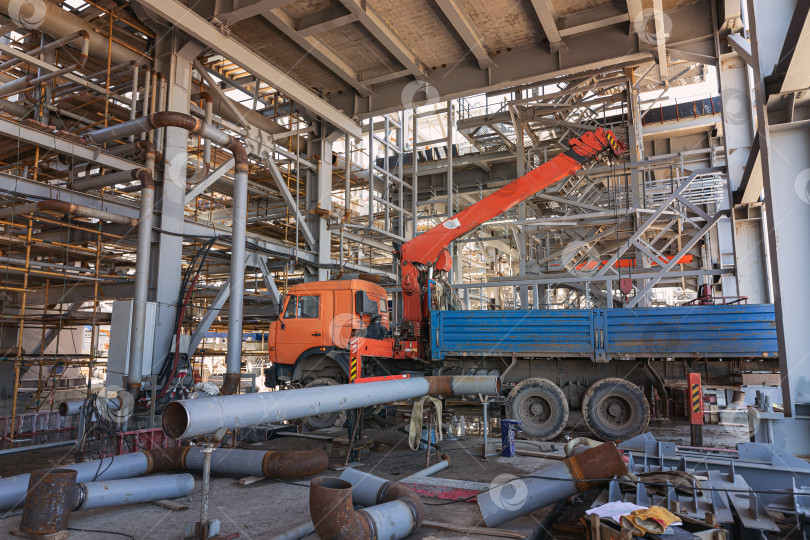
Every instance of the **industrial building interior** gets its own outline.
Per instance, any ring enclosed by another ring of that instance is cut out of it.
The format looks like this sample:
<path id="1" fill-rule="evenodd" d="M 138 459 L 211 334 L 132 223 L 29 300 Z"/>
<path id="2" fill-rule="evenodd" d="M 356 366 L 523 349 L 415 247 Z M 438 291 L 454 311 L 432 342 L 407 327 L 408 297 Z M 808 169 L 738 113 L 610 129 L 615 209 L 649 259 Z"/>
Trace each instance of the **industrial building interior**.
<path id="1" fill-rule="evenodd" d="M 470 539 L 805 538 L 810 534 L 810 288 L 806 275 L 810 220 L 810 0 L 0 0 L 0 537 L 45 538 Z"/>

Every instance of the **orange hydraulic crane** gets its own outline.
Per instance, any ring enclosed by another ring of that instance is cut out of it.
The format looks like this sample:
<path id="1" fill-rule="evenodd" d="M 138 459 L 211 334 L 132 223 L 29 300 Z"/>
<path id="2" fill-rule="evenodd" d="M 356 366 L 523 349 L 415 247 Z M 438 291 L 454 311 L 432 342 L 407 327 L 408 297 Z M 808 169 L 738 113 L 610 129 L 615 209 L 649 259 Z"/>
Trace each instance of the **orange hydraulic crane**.
<path id="1" fill-rule="evenodd" d="M 452 267 L 452 260 L 448 250 L 450 243 L 487 221 L 510 209 L 545 188 L 600 160 L 609 160 L 622 155 L 625 151 L 625 145 L 611 131 L 600 127 L 579 137 L 569 140 L 570 149 L 560 154 L 424 233 L 401 245 L 397 252 L 400 262 L 404 309 L 401 331 L 402 339 L 414 339 L 420 344 L 418 357 L 422 357 L 424 332 L 430 309 L 429 284 L 431 280 L 443 280 Z"/>

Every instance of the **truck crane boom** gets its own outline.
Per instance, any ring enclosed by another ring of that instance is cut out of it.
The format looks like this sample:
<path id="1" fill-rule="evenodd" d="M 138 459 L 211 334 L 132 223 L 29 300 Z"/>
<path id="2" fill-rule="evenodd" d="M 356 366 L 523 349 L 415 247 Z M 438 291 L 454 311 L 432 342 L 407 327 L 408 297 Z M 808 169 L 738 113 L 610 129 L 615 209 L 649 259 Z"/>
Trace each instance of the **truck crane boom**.
<path id="1" fill-rule="evenodd" d="M 625 150 L 625 145 L 610 131 L 600 127 L 577 138 L 569 140 L 570 149 L 548 161 L 424 233 L 401 245 L 397 252 L 400 263 L 404 307 L 403 318 L 403 330 L 406 335 L 418 341 L 422 340 L 422 327 L 429 311 L 428 282 L 433 273 L 450 272 L 452 261 L 448 251 L 450 243 L 487 221 L 501 214 L 545 188 L 602 159 L 610 159 L 621 156 Z"/>

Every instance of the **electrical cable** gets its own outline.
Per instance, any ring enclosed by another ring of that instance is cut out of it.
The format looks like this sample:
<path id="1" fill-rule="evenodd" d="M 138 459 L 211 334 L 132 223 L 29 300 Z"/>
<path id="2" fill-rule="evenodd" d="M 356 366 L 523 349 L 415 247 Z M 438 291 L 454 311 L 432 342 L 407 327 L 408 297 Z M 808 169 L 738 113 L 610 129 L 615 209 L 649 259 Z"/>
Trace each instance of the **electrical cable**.
<path id="1" fill-rule="evenodd" d="M 79 528 L 68 527 L 67 531 L 85 532 L 102 534 L 115 535 L 120 536 L 134 540 L 136 540 L 136 537 L 125 533 L 114 531 L 102 530 L 98 530 Z"/>

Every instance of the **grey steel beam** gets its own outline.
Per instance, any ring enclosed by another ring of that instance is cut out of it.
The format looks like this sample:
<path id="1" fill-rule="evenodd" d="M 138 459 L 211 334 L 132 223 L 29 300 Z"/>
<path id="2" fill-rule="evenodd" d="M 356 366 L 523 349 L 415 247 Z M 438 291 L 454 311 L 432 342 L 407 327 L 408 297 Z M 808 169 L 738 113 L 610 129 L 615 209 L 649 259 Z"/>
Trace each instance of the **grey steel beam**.
<path id="1" fill-rule="evenodd" d="M 202 193 L 234 166 L 235 162 L 234 158 L 231 158 L 216 169 L 200 182 L 194 185 L 186 194 L 184 204 L 187 205 L 194 201 L 196 197 Z"/>
<path id="2" fill-rule="evenodd" d="M 192 358 L 214 320 L 218 317 L 221 310 L 230 295 L 230 278 L 220 286 L 215 297 L 207 309 L 192 333 L 190 339 L 189 347 L 187 353 Z"/>
<path id="3" fill-rule="evenodd" d="M 34 348 L 30 350 L 28 354 L 32 356 L 37 356 L 41 355 L 59 334 L 64 329 L 60 327 L 52 328 L 48 330 L 42 339 Z M 83 302 L 72 302 L 61 316 L 69 318 L 72 315 L 80 308 Z"/>
<path id="4" fill-rule="evenodd" d="M 62 153 L 75 156 L 78 160 L 90 162 L 117 170 L 128 170 L 140 168 L 141 165 L 120 157 L 111 154 L 106 151 L 76 143 L 76 142 L 61 138 L 53 134 L 42 131 L 8 120 L 0 118 L 0 135 Z"/>
<path id="5" fill-rule="evenodd" d="M 306 241 L 307 245 L 311 246 L 315 246 L 315 239 L 304 217 L 301 213 L 295 199 L 289 190 L 274 159 L 265 155 L 264 162 L 271 174 L 283 198 L 295 216 L 296 222 Z"/>
<path id="6" fill-rule="evenodd" d="M 139 214 L 139 208 L 129 201 L 109 196 L 102 198 L 86 193 L 76 192 L 44 183 L 11 175 L 0 173 L 0 192 L 18 195 L 40 200 L 53 199 L 69 202 L 128 217 L 137 218 Z M 265 252 L 284 258 L 292 258 L 297 257 L 302 260 L 313 263 L 316 259 L 310 251 L 297 250 L 293 247 L 263 236 L 248 232 L 248 251 Z M 230 227 L 198 219 L 194 221 L 186 220 L 183 226 L 183 233 L 190 236 L 209 237 L 224 235 L 230 235 Z"/>
<path id="7" fill-rule="evenodd" d="M 496 66 L 486 50 L 483 37 L 472 19 L 463 7 L 459 4 L 457 0 L 436 0 L 438 5 L 478 62 L 480 69 L 486 69 Z"/>
<path id="8" fill-rule="evenodd" d="M 261 272 L 264 283 L 269 292 L 272 296 L 272 301 L 280 310 L 280 293 L 277 287 L 274 279 L 267 266 L 265 257 L 258 256 L 256 261 Z"/>
<path id="9" fill-rule="evenodd" d="M 674 267 L 683 256 L 687 254 L 696 243 L 717 224 L 719 220 L 729 215 L 729 211 L 722 211 L 717 213 L 688 241 L 683 246 L 671 260 L 652 276 L 649 277 L 646 283 L 636 294 L 626 307 L 631 308 L 635 306 L 660 280 L 667 275 L 670 269 Z M 732 272 L 734 269 L 727 269 Z"/>
<path id="10" fill-rule="evenodd" d="M 665 20 L 662 0 L 653 0 L 653 10 L 655 26 L 655 42 L 658 60 L 660 81 L 667 81 L 667 72 L 668 62 L 666 54 Z"/>
<path id="11" fill-rule="evenodd" d="M 629 20 L 629 14 L 622 14 L 609 17 L 603 18 L 590 22 L 558 30 L 562 38 L 595 30 L 608 26 L 619 24 Z"/>
<path id="12" fill-rule="evenodd" d="M 345 114 L 316 95 L 309 89 L 249 47 L 236 39 L 223 33 L 196 13 L 176 0 L 139 0 L 140 4 L 157 14 L 230 60 L 261 80 L 271 85 L 304 107 L 341 130 L 357 138 L 361 137 L 360 126 Z"/>
<path id="13" fill-rule="evenodd" d="M 302 36 L 312 36 L 327 31 L 332 30 L 351 23 L 357 22 L 357 18 L 342 8 L 335 7 L 326 9 L 300 18 L 295 24 L 296 31 Z"/>
<path id="14" fill-rule="evenodd" d="M 642 0 L 626 0 L 626 3 L 629 21 L 630 21 L 629 30 L 631 34 L 636 32 L 639 30 L 636 27 L 637 23 L 641 22 L 639 20 L 642 15 Z"/>
<path id="15" fill-rule="evenodd" d="M 556 13 L 550 0 L 531 0 L 532 5 L 540 23 L 544 33 L 549 41 L 551 52 L 563 51 L 568 50 L 567 46 L 563 43 L 561 35 L 557 27 L 556 17 Z"/>
<path id="16" fill-rule="evenodd" d="M 526 276 L 518 276 L 500 279 L 496 278 L 488 282 L 465 283 L 452 285 L 452 289 L 473 289 L 495 287 L 502 287 L 534 285 L 553 285 L 558 284 L 563 285 L 590 282 L 599 282 L 614 281 L 617 276 L 577 276 L 541 277 L 528 275 Z M 734 269 L 724 269 L 694 270 L 667 272 L 667 278 L 675 278 L 730 275 L 734 273 Z M 656 275 L 658 271 L 633 271 L 633 279 L 647 279 Z"/>
<path id="17" fill-rule="evenodd" d="M 423 64 L 412 49 L 405 43 L 389 25 L 367 2 L 355 0 L 339 0 L 339 1 L 382 45 L 392 55 L 414 76 L 420 79 L 429 79 Z M 360 138 L 360 136 L 350 132 L 353 137 Z M 335 126 L 345 131 L 340 125 Z"/>
<path id="18" fill-rule="evenodd" d="M 295 21 L 281 9 L 275 9 L 262 14 L 263 17 L 314 58 L 343 80 L 353 87 L 361 96 L 366 97 L 372 94 L 371 90 L 358 80 L 358 73 L 334 51 L 320 39 L 313 35 L 303 35 L 296 30 Z"/>
<path id="19" fill-rule="evenodd" d="M 216 19 L 228 26 L 235 24 L 242 20 L 258 15 L 261 15 L 289 3 L 289 0 L 257 0 L 251 3 L 243 2 L 235 2 L 234 9 L 228 12 L 218 13 L 215 16 Z"/>
<path id="20" fill-rule="evenodd" d="M 732 34 L 727 37 L 727 40 L 732 49 L 743 59 L 748 66 L 753 66 L 754 61 L 752 55 L 750 42 L 738 34 Z"/>
<path id="21" fill-rule="evenodd" d="M 695 171 L 677 187 L 669 197 L 649 215 L 649 216 L 637 229 L 626 242 L 622 244 L 604 267 L 597 272 L 597 276 L 604 276 L 635 241 L 643 236 L 646 230 L 660 217 L 665 214 L 670 205 L 685 191 L 698 175 L 711 173 L 722 172 L 723 167 L 715 167 Z"/>

